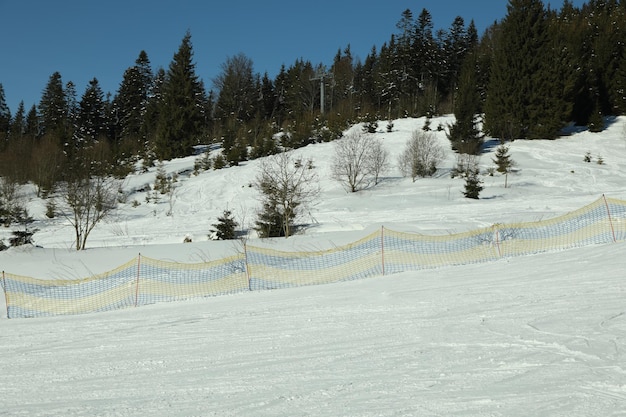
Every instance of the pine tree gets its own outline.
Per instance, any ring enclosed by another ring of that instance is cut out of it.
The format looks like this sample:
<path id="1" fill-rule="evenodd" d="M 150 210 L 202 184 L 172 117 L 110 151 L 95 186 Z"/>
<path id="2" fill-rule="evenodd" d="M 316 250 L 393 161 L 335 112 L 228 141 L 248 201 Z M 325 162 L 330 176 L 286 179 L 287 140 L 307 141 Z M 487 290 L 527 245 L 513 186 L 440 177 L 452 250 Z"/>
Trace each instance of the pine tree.
<path id="1" fill-rule="evenodd" d="M 614 81 L 615 86 L 614 90 L 616 94 L 615 104 L 616 112 L 619 114 L 626 114 L 626 51 L 624 51 L 623 55 L 616 73 Z"/>
<path id="2" fill-rule="evenodd" d="M 25 115 L 24 102 L 22 101 L 18 104 L 18 108 L 15 115 L 11 121 L 10 125 L 8 138 L 10 142 L 14 142 L 20 140 L 24 136 L 25 132 L 25 122 L 26 124 Z"/>
<path id="3" fill-rule="evenodd" d="M 152 87 L 147 102 L 146 110 L 141 131 L 141 135 L 145 140 L 145 148 L 142 155 L 145 166 L 151 166 L 154 156 L 157 142 L 158 126 L 162 110 L 164 108 L 163 101 L 163 92 L 166 75 L 164 68 L 159 68 L 156 73 L 152 81 Z"/>
<path id="4" fill-rule="evenodd" d="M 461 70 L 456 100 L 454 110 L 456 120 L 455 124 L 451 126 L 448 136 L 452 144 L 452 148 L 460 153 L 477 154 L 480 152 L 483 141 L 483 137 L 477 126 L 478 121 L 477 118 L 480 111 L 480 100 L 477 85 L 477 54 L 473 52 L 466 57 Z"/>
<path id="5" fill-rule="evenodd" d="M 410 9 L 406 9 L 402 14 L 402 17 L 396 25 L 399 32 L 390 44 L 395 48 L 390 51 L 393 61 L 393 71 L 387 75 L 393 76 L 393 83 L 397 86 L 397 90 L 402 97 L 403 102 L 402 106 L 411 108 L 411 103 L 414 103 L 417 95 L 418 76 L 417 72 L 420 57 L 415 54 L 414 45 L 417 30 L 417 24 Z"/>
<path id="6" fill-rule="evenodd" d="M 495 158 L 493 161 L 497 166 L 497 171 L 505 175 L 505 188 L 507 188 L 508 182 L 508 174 L 512 168 L 515 164 L 511 157 L 509 153 L 509 147 L 501 143 L 496 149 Z"/>
<path id="7" fill-rule="evenodd" d="M 350 48 L 349 44 L 343 51 L 339 50 L 335 56 L 330 72 L 333 74 L 331 86 L 329 95 L 330 101 L 327 106 L 329 109 L 337 108 L 339 113 L 344 113 L 353 109 L 354 75 L 353 57 Z"/>
<path id="8" fill-rule="evenodd" d="M 205 116 L 206 94 L 202 83 L 195 73 L 195 64 L 193 60 L 193 50 L 191 42 L 191 35 L 188 31 L 183 39 L 179 48 L 169 66 L 162 89 L 161 105 L 159 109 L 159 115 L 156 134 L 156 150 L 160 159 L 168 159 L 186 156 L 192 153 L 192 146 L 198 143 L 205 131 Z"/>
<path id="9" fill-rule="evenodd" d="M 482 185 L 482 181 L 479 177 L 479 172 L 478 168 L 470 169 L 465 177 L 465 182 L 464 189 L 463 193 L 466 198 L 478 199 L 480 193 L 484 188 Z"/>
<path id="10" fill-rule="evenodd" d="M 212 225 L 215 228 L 211 231 L 216 235 L 217 239 L 222 240 L 231 240 L 237 238 L 236 231 L 238 224 L 234 219 L 232 212 L 227 209 L 223 212 L 222 216 L 218 217 L 218 222 Z"/>
<path id="11" fill-rule="evenodd" d="M 509 147 L 505 145 L 500 145 L 496 148 L 495 159 L 492 160 L 497 166 L 497 171 L 504 174 L 508 172 L 513 165 L 513 162 L 509 153 Z"/>
<path id="12" fill-rule="evenodd" d="M 357 109 L 367 111 L 375 105 L 379 103 L 380 95 L 376 94 L 377 88 L 376 78 L 378 71 L 378 63 L 379 59 L 377 49 L 374 45 L 371 51 L 367 56 L 362 66 L 355 69 L 355 92 L 360 100 Z M 392 118 L 390 106 L 386 110 L 385 114 L 388 118 Z"/>
<path id="13" fill-rule="evenodd" d="M 41 124 L 40 129 L 42 134 L 50 134 L 62 143 L 68 139 L 67 118 L 67 112 L 68 106 L 65 92 L 63 86 L 61 75 L 58 71 L 51 75 L 42 95 L 39 105 L 39 112 L 41 119 Z"/>
<path id="14" fill-rule="evenodd" d="M 26 117 L 25 122 L 25 135 L 30 139 L 36 139 L 39 135 L 39 117 L 37 113 L 37 109 L 35 105 L 32 105 Z"/>
<path id="15" fill-rule="evenodd" d="M 74 134 L 77 129 L 79 110 L 79 104 L 77 98 L 77 94 L 75 85 L 72 81 L 68 81 L 65 86 L 64 95 L 65 93 L 66 105 L 65 114 L 66 116 L 65 125 L 68 136 Z"/>
<path id="16" fill-rule="evenodd" d="M 313 79 L 316 71 L 310 61 L 306 61 L 299 59 L 291 66 L 286 70 L 283 86 L 284 88 L 283 93 L 285 109 L 285 113 L 290 115 L 292 119 L 300 117 L 306 113 L 311 114 L 316 105 L 319 103 L 319 82 L 311 80 Z"/>
<path id="17" fill-rule="evenodd" d="M 625 84 L 626 58 L 626 2 L 622 0 L 619 4 L 616 0 L 606 1 L 607 7 L 607 13 L 609 17 L 607 24 L 610 28 L 605 40 L 610 48 L 608 52 L 608 69 L 602 72 L 603 79 L 607 86 L 607 115 L 626 114 L 626 94 L 623 93 Z"/>
<path id="18" fill-rule="evenodd" d="M 11 123 L 11 113 L 9 108 L 6 102 L 5 94 L 3 85 L 0 82 L 0 140 L 4 141 L 8 134 Z"/>
<path id="19" fill-rule="evenodd" d="M 413 49 L 418 63 L 417 71 L 418 93 L 420 96 L 416 115 L 426 115 L 431 116 L 436 113 L 438 98 L 437 86 L 440 69 L 439 64 L 441 60 L 441 53 L 435 40 L 433 33 L 433 27 L 432 16 L 427 9 L 423 9 L 417 20 L 416 31 Z"/>
<path id="20" fill-rule="evenodd" d="M 594 132 L 595 133 L 600 132 L 604 130 L 604 122 L 603 115 L 601 109 L 601 105 L 599 104 L 599 100 L 594 101 L 591 114 L 589 116 L 587 124 L 590 132 Z"/>
<path id="21" fill-rule="evenodd" d="M 77 131 L 76 133 L 78 142 L 85 142 L 90 143 L 97 139 L 101 139 L 106 132 L 106 121 L 107 117 L 106 110 L 106 106 L 103 93 L 97 79 L 93 78 L 90 82 L 83 95 L 79 104 L 77 123 Z"/>
<path id="22" fill-rule="evenodd" d="M 260 90 L 261 96 L 261 102 L 259 110 L 261 116 L 263 120 L 271 120 L 274 116 L 279 104 L 277 95 L 276 94 L 273 81 L 269 77 L 266 71 L 262 77 Z"/>
<path id="23" fill-rule="evenodd" d="M 547 11 L 545 24 L 547 32 L 545 44 L 537 53 L 541 59 L 537 62 L 538 68 L 534 75 L 532 88 L 528 106 L 528 113 L 530 120 L 527 137 L 532 139 L 537 138 L 553 139 L 559 135 L 561 129 L 571 120 L 573 107 L 573 97 L 577 75 L 575 60 L 572 52 L 568 46 L 567 31 L 563 29 L 567 22 L 562 22 L 554 11 Z"/>
<path id="24" fill-rule="evenodd" d="M 454 20 L 448 32 L 443 34 L 443 49 L 442 53 L 445 58 L 439 79 L 439 84 L 441 87 L 441 95 L 446 96 L 455 90 L 458 84 L 462 66 L 466 56 L 470 49 L 468 33 L 465 27 L 465 23 L 463 17 L 457 16 Z"/>
<path id="25" fill-rule="evenodd" d="M 501 25 L 496 39 L 491 68 L 490 81 L 485 107 L 485 128 L 491 135 L 505 140 L 517 138 L 541 137 L 555 137 L 563 122 L 551 113 L 546 114 L 546 108 L 562 107 L 560 103 L 556 102 L 559 96 L 555 95 L 555 64 L 553 43 L 550 42 L 548 20 L 541 0 L 510 0 L 507 6 L 508 12 Z"/>
<path id="26" fill-rule="evenodd" d="M 116 96 L 113 101 L 114 112 L 117 120 L 116 127 L 116 138 L 120 141 L 127 139 L 139 140 L 141 136 L 148 99 L 153 81 L 153 77 L 149 59 L 146 52 L 142 50 L 139 55 L 134 65 L 126 70 Z"/>

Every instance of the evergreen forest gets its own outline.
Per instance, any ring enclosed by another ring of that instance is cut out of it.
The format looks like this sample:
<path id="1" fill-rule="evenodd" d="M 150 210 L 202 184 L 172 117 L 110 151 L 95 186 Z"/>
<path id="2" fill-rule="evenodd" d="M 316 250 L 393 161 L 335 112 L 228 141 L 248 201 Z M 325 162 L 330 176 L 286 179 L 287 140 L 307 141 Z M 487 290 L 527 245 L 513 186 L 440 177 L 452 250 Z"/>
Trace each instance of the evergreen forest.
<path id="1" fill-rule="evenodd" d="M 32 182 L 43 195 L 54 190 L 56 185 L 77 176 L 111 175 L 122 178 L 134 170 L 140 160 L 146 168 L 160 161 L 194 154 L 195 145 L 222 144 L 222 157 L 209 164 L 216 169 L 316 142 L 335 140 L 350 124 L 454 113 L 457 123 L 445 127 L 453 149 L 466 154 L 480 153 L 483 132 L 504 142 L 516 139 L 555 139 L 567 124 L 585 125 L 592 131 L 603 130 L 605 117 L 626 113 L 626 0 L 590 0 L 579 8 L 567 0 L 559 10 L 548 9 L 541 0 L 508 0 L 507 15 L 479 34 L 473 22 L 457 16 L 447 29 L 435 29 L 430 11 L 401 11 L 389 39 L 380 46 L 374 46 L 362 62 L 353 58 L 349 45 L 338 49 L 330 66 L 301 59 L 288 66 L 283 66 L 275 77 L 254 72 L 252 60 L 241 53 L 225 60 L 209 90 L 195 69 L 192 33 L 186 33 L 167 68 L 152 68 L 147 52 L 139 50 L 137 60 L 126 69 L 115 94 L 104 93 L 94 77 L 83 91 L 56 71 L 48 78 L 39 103 L 26 110 L 23 102 L 11 113 L 0 83 L 0 177 L 19 183 Z"/>

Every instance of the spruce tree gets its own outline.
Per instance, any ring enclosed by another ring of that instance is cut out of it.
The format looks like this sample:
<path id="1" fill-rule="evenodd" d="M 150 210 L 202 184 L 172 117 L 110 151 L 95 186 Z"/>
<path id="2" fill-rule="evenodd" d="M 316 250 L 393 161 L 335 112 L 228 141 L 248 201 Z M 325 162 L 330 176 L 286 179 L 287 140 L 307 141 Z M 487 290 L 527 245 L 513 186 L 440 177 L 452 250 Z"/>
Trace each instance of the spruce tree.
<path id="1" fill-rule="evenodd" d="M 495 158 L 493 161 L 497 166 L 497 171 L 505 175 L 505 189 L 508 185 L 508 174 L 512 168 L 515 164 L 511 157 L 509 153 L 509 147 L 501 143 L 496 149 Z"/>
<path id="2" fill-rule="evenodd" d="M 26 117 L 25 122 L 25 135 L 30 139 L 36 139 L 39 135 L 39 117 L 37 111 L 36 105 L 32 105 Z"/>
<path id="3" fill-rule="evenodd" d="M 463 193 L 466 198 L 479 199 L 479 194 L 484 188 L 482 185 L 482 181 L 479 177 L 479 172 L 478 168 L 473 168 L 468 171 L 465 177 L 465 182 L 464 189 Z"/>
<path id="4" fill-rule="evenodd" d="M 418 63 L 417 78 L 420 96 L 416 115 L 420 116 L 425 115 L 431 116 L 435 113 L 438 99 L 437 92 L 437 86 L 440 69 L 439 64 L 441 61 L 441 54 L 433 34 L 433 25 L 432 16 L 428 10 L 424 8 L 418 17 L 417 21 L 415 38 L 414 43 L 414 51 Z"/>
<path id="5" fill-rule="evenodd" d="M 6 102 L 5 94 L 3 85 L 0 82 L 0 140 L 4 140 L 8 134 L 11 123 L 11 113 L 9 108 Z"/>
<path id="6" fill-rule="evenodd" d="M 609 25 L 610 29 L 604 29 L 605 35 L 600 38 L 600 42 L 605 42 L 608 49 L 604 52 L 608 55 L 606 59 L 607 67 L 601 74 L 606 87 L 607 98 L 606 99 L 606 115 L 617 115 L 626 113 L 626 109 L 624 106 L 626 99 L 622 93 L 624 86 L 624 74 L 626 55 L 626 1 L 622 1 L 613 0 L 605 2 L 606 14 L 606 18 L 605 23 L 602 22 L 598 25 Z"/>
<path id="7" fill-rule="evenodd" d="M 166 76 L 165 70 L 159 67 L 152 81 L 152 88 L 147 101 L 146 110 L 141 131 L 141 135 L 145 141 L 145 148 L 142 155 L 144 159 L 144 164 L 150 166 L 155 157 L 155 152 L 157 141 L 158 128 L 161 112 L 164 107 L 163 102 L 163 93 Z"/>
<path id="8" fill-rule="evenodd" d="M 626 50 L 625 50 L 622 57 L 617 70 L 614 81 L 616 97 L 615 103 L 616 113 L 624 115 L 626 112 Z"/>
<path id="9" fill-rule="evenodd" d="M 400 21 L 395 25 L 399 32 L 392 43 L 396 50 L 390 51 L 393 58 L 393 71 L 390 75 L 394 75 L 395 80 L 393 81 L 397 86 L 398 91 L 402 98 L 404 107 L 410 107 L 412 102 L 416 100 L 418 79 L 417 72 L 419 60 L 414 50 L 414 44 L 417 31 L 416 22 L 410 9 L 406 9 L 402 14 Z"/>
<path id="10" fill-rule="evenodd" d="M 18 108 L 12 120 L 11 120 L 8 137 L 10 142 L 14 142 L 21 139 L 24 136 L 26 123 L 25 116 L 24 102 L 22 101 L 18 104 Z"/>
<path id="11" fill-rule="evenodd" d="M 260 89 L 261 97 L 261 101 L 259 111 L 260 115 L 263 120 L 271 120 L 274 116 L 279 104 L 275 90 L 273 81 L 269 77 L 267 72 L 265 72 L 261 80 L 261 85 Z"/>
<path id="12" fill-rule="evenodd" d="M 79 106 L 78 102 L 76 89 L 75 85 L 72 81 L 68 81 L 65 86 L 65 90 L 64 90 L 66 102 L 66 108 L 65 112 L 66 118 L 65 125 L 69 137 L 76 131 L 78 122 Z"/>
<path id="13" fill-rule="evenodd" d="M 193 60 L 193 50 L 191 40 L 191 35 L 188 31 L 183 39 L 179 48 L 169 66 L 162 89 L 161 105 L 159 111 L 156 138 L 156 150 L 160 159 L 168 159 L 190 155 L 192 151 L 192 146 L 198 143 L 203 136 L 205 129 L 205 115 L 206 95 L 203 84 L 195 73 L 195 64 Z"/>
<path id="14" fill-rule="evenodd" d="M 441 95 L 446 96 L 454 91 L 458 84 L 462 66 L 466 56 L 470 49 L 470 42 L 463 18 L 458 15 L 454 20 L 448 32 L 443 33 L 443 52 L 444 59 L 442 67 L 440 71 L 441 75 L 439 79 L 439 83 L 442 88 Z"/>
<path id="15" fill-rule="evenodd" d="M 559 135 L 560 131 L 567 123 L 571 116 L 571 96 L 570 92 L 573 86 L 572 75 L 575 70 L 568 50 L 565 41 L 559 28 L 557 17 L 555 12 L 550 11 L 545 14 L 542 32 L 546 32 L 545 41 L 536 54 L 540 58 L 537 62 L 537 69 L 533 76 L 529 99 L 527 106 L 529 121 L 527 137 L 531 139 L 554 139 Z"/>
<path id="16" fill-rule="evenodd" d="M 61 75 L 58 71 L 51 75 L 42 95 L 39 105 L 39 112 L 41 119 L 40 129 L 42 134 L 47 134 L 53 136 L 62 143 L 68 139 L 67 118 L 67 104 L 66 95 L 63 86 Z"/>
<path id="17" fill-rule="evenodd" d="M 451 142 L 453 149 L 459 152 L 476 155 L 480 152 L 483 141 L 483 137 L 477 126 L 478 122 L 477 118 L 480 111 L 480 102 L 479 93 L 477 87 L 477 56 L 473 51 L 465 59 L 461 70 L 456 100 L 454 110 L 456 121 L 450 128 L 448 136 Z"/>
<path id="18" fill-rule="evenodd" d="M 554 137 L 558 134 L 558 130 L 564 123 L 560 118 L 562 103 L 558 101 L 563 95 L 558 83 L 560 64 L 555 57 L 557 43 L 550 39 L 548 19 L 541 0 L 510 0 L 507 6 L 508 12 L 501 24 L 493 53 L 489 87 L 485 107 L 485 129 L 493 136 L 506 140 L 518 138 Z M 555 116 L 553 112 L 554 107 L 559 114 Z"/>
<path id="19" fill-rule="evenodd" d="M 106 120 L 107 116 L 104 95 L 97 79 L 93 78 L 90 82 L 83 95 L 79 104 L 77 123 L 77 128 L 76 137 L 78 142 L 85 142 L 90 143 L 97 139 L 101 139 L 106 132 Z"/>
<path id="20" fill-rule="evenodd" d="M 135 65 L 127 69 L 124 73 L 123 78 L 113 103 L 117 121 L 116 130 L 116 140 L 121 141 L 128 138 L 138 142 L 140 138 L 143 126 L 145 113 L 153 79 L 152 71 L 150 67 L 150 62 L 145 51 L 142 50 L 135 62 Z"/>
<path id="21" fill-rule="evenodd" d="M 232 212 L 226 208 L 223 213 L 217 220 L 218 222 L 212 225 L 215 228 L 211 231 L 216 235 L 217 239 L 222 240 L 231 240 L 236 238 L 236 230 L 238 223 L 234 220 Z"/>
<path id="22" fill-rule="evenodd" d="M 351 110 L 353 106 L 354 68 L 352 55 L 349 44 L 343 51 L 339 50 L 336 55 L 330 71 L 333 75 L 332 82 L 332 88 L 326 90 L 329 94 L 330 101 L 326 107 L 332 108 L 337 105 L 342 107 L 337 107 L 340 113 Z"/>

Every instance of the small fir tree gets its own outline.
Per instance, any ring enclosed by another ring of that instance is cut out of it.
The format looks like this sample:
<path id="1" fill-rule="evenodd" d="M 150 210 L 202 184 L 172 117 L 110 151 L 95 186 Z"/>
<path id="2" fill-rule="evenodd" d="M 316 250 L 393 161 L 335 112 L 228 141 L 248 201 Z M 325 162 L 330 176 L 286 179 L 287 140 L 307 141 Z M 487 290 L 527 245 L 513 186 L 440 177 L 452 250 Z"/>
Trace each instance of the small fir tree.
<path id="1" fill-rule="evenodd" d="M 513 164 L 513 162 L 509 153 L 509 147 L 502 144 L 497 147 L 495 155 L 495 159 L 493 159 L 493 162 L 496 163 L 498 172 L 505 174 L 509 171 Z"/>
<path id="2" fill-rule="evenodd" d="M 32 236 L 39 230 L 29 229 L 29 225 L 35 221 L 28 213 L 27 209 L 23 208 L 17 208 L 15 211 L 15 220 L 23 226 L 23 230 L 16 230 L 12 231 L 12 236 L 9 240 L 10 246 L 16 247 L 29 244 L 33 244 Z"/>
<path id="3" fill-rule="evenodd" d="M 465 184 L 463 193 L 466 198 L 478 199 L 480 193 L 484 188 L 482 185 L 482 181 L 479 177 L 479 172 L 478 168 L 470 169 L 465 177 Z"/>
<path id="4" fill-rule="evenodd" d="M 154 190 L 160 192 L 160 194 L 164 194 L 168 193 L 171 184 L 168 178 L 163 161 L 159 161 L 157 165 L 157 169 L 155 177 Z"/>
<path id="5" fill-rule="evenodd" d="M 223 155 L 222 154 L 218 154 L 214 157 L 213 162 L 213 169 L 216 170 L 222 169 L 226 167 L 227 166 L 227 162 Z"/>
<path id="6" fill-rule="evenodd" d="M 495 159 L 492 160 L 497 166 L 497 171 L 505 175 L 505 188 L 507 188 L 508 174 L 511 170 L 514 165 L 514 161 L 511 159 L 511 155 L 509 153 L 509 147 L 503 144 L 502 144 L 497 147 L 495 155 Z"/>
<path id="7" fill-rule="evenodd" d="M 234 220 L 232 212 L 227 209 L 223 212 L 222 216 L 218 217 L 218 222 L 212 225 L 215 228 L 210 231 L 216 234 L 217 239 L 222 240 L 231 240 L 236 238 L 236 230 L 238 223 Z"/>

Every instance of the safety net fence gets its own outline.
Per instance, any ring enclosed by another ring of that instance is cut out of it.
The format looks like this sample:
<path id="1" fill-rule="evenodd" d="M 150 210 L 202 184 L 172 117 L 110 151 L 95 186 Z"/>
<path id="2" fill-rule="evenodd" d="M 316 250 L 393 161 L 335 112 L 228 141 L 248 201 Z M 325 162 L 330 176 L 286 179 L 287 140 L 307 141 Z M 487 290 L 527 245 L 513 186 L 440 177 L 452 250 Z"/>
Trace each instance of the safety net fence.
<path id="1" fill-rule="evenodd" d="M 99 312 L 164 302 L 261 290 L 305 286 L 353 280 L 431 268 L 493 261 L 502 258 L 626 240 L 626 201 L 602 197 L 597 201 L 573 212 L 551 219 L 532 222 L 502 224 L 457 234 L 434 236 L 394 231 L 383 227 L 379 230 L 353 243 L 322 251 L 289 252 L 243 244 L 242 253 L 216 261 L 189 264 L 156 260 L 141 255 L 111 271 L 80 280 L 72 279 L 42 280 L 3 272 L 0 280 L 5 296 L 8 318 L 22 318 Z"/>

